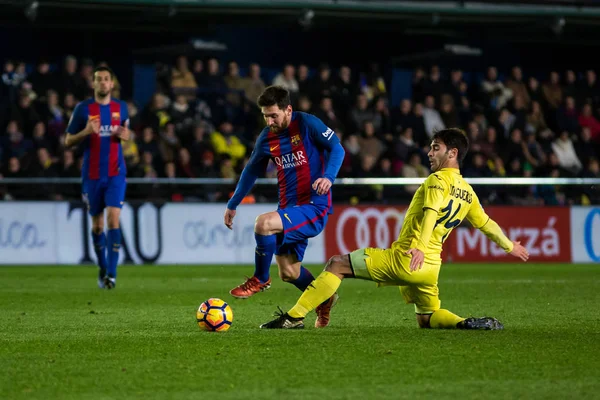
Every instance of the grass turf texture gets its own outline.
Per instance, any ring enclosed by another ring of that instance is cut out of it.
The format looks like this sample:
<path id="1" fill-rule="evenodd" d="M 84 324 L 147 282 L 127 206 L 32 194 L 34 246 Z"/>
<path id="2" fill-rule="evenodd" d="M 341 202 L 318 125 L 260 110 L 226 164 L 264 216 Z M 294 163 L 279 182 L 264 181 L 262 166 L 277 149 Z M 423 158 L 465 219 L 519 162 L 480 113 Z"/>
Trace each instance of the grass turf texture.
<path id="1" fill-rule="evenodd" d="M 91 267 L 0 267 L 0 399 L 272 399 L 483 398 L 597 398 L 600 388 L 600 333 L 600 318 L 597 310 L 599 265 L 444 265 L 440 277 L 442 306 L 462 316 L 495 316 L 505 324 L 505 331 L 482 332 L 421 330 L 416 325 L 413 306 L 404 304 L 396 287 L 377 288 L 370 282 L 347 280 L 340 289 L 340 301 L 333 311 L 331 326 L 323 330 L 313 329 L 314 312 L 306 320 L 307 329 L 296 331 L 266 331 L 257 327 L 270 319 L 278 304 L 287 311 L 301 293 L 291 285 L 281 282 L 273 268 L 273 288 L 248 300 L 234 300 L 227 292 L 241 281 L 244 274 L 252 274 L 252 267 L 120 266 L 117 290 L 107 291 L 96 288 L 96 270 Z M 200 303 L 210 297 L 220 297 L 231 304 L 234 315 L 233 327 L 226 333 L 200 332 L 194 314 Z M 321 266 L 311 268 L 316 277 Z"/>

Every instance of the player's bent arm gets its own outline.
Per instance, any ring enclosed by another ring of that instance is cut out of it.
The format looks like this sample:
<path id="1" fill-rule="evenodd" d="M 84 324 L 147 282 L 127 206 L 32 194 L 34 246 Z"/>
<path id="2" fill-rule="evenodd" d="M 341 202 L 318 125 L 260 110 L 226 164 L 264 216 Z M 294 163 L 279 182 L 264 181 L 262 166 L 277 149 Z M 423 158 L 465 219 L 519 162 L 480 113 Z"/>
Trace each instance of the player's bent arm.
<path id="1" fill-rule="evenodd" d="M 309 130 L 311 136 L 319 147 L 330 152 L 324 175 L 322 175 L 333 183 L 340 169 L 344 159 L 345 153 L 344 149 L 334 131 L 328 127 L 317 117 L 308 113 L 305 117 Z"/>
<path id="2" fill-rule="evenodd" d="M 90 135 L 91 131 L 86 127 L 81 131 L 75 134 L 71 134 L 67 132 L 65 138 L 65 146 L 68 147 L 74 146 L 78 144 L 82 141 L 88 136 Z"/>
<path id="3" fill-rule="evenodd" d="M 235 210 L 252 188 L 260 175 L 263 174 L 267 167 L 269 160 L 268 156 L 261 150 L 262 145 L 263 135 L 261 134 L 258 139 L 247 163 L 242 172 L 234 193 L 227 205 L 228 210 Z"/>
<path id="4" fill-rule="evenodd" d="M 324 177 L 329 179 L 333 184 L 335 180 L 343 162 L 345 155 L 345 151 L 341 143 L 338 143 L 331 149 L 327 165 L 325 170 Z"/>
<path id="5" fill-rule="evenodd" d="M 227 208 L 230 210 L 236 210 L 237 207 L 253 187 L 258 177 L 257 175 L 252 173 L 249 169 L 245 168 L 242 172 L 240 179 L 233 195 L 227 204 Z"/>
<path id="6" fill-rule="evenodd" d="M 117 134 L 120 140 L 129 141 L 131 138 L 131 130 L 126 126 L 124 127 L 120 127 L 120 128 Z"/>
<path id="7" fill-rule="evenodd" d="M 499 246 L 507 253 L 510 253 L 513 249 L 514 244 L 502 231 L 500 227 L 495 221 L 488 217 L 488 220 L 482 227 L 478 228 L 481 231 L 491 240 L 493 241 Z"/>
<path id="8" fill-rule="evenodd" d="M 499 225 L 486 214 L 477 196 L 474 193 L 473 198 L 473 202 L 468 212 L 467 217 L 472 226 L 484 233 L 488 238 L 497 244 L 508 253 L 512 251 L 514 246 L 512 242 L 502 231 Z"/>
<path id="9" fill-rule="evenodd" d="M 268 158 L 264 157 L 257 146 L 252 153 L 248 162 L 242 172 L 234 193 L 227 205 L 227 208 L 231 210 L 235 210 L 252 188 L 261 173 L 265 172 L 268 162 Z"/>

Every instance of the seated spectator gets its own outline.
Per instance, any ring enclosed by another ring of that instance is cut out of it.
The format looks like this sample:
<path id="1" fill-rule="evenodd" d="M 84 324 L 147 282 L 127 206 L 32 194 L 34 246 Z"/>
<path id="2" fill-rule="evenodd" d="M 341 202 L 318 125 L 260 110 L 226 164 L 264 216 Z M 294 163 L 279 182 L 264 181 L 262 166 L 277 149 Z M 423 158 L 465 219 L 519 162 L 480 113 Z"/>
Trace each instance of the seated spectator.
<path id="1" fill-rule="evenodd" d="M 126 141 L 121 141 L 122 148 L 122 152 L 125 160 L 127 171 L 133 175 L 136 175 L 136 171 L 138 167 L 140 160 L 139 150 L 135 140 L 135 133 L 133 133 L 131 139 Z"/>
<path id="2" fill-rule="evenodd" d="M 539 168 L 543 166 L 546 162 L 546 156 L 540 144 L 536 139 L 536 135 L 532 133 L 525 134 L 525 140 L 522 141 L 522 151 L 525 156 L 526 162 L 530 164 L 534 168 Z"/>
<path id="3" fill-rule="evenodd" d="M 243 89 L 245 92 L 246 99 L 252 103 L 252 104 L 256 104 L 257 100 L 260 95 L 264 90 L 266 86 L 261 76 L 261 70 L 259 64 L 253 63 L 249 67 L 248 77 L 244 78 L 243 83 Z"/>
<path id="4" fill-rule="evenodd" d="M 66 178 L 79 177 L 81 176 L 81 172 L 76 164 L 75 159 L 74 152 L 71 150 L 65 150 L 62 155 L 62 161 L 60 166 L 58 170 L 58 174 L 62 177 Z"/>
<path id="5" fill-rule="evenodd" d="M 506 88 L 512 91 L 514 97 L 520 97 L 524 103 L 525 107 L 529 107 L 531 100 L 526 86 L 523 80 L 523 76 L 521 68 L 518 66 L 514 66 L 511 70 L 511 74 L 510 78 L 506 81 Z"/>
<path id="6" fill-rule="evenodd" d="M 531 106 L 531 110 L 526 119 L 526 123 L 525 130 L 534 134 L 542 134 L 549 129 L 544 116 L 543 111 L 538 101 L 533 101 Z"/>
<path id="7" fill-rule="evenodd" d="M 335 80 L 331 76 L 331 70 L 327 64 L 320 65 L 318 70 L 318 74 L 310 80 L 307 88 L 309 96 L 314 105 L 319 102 L 320 98 L 326 96 L 333 97 L 337 89 Z"/>
<path id="8" fill-rule="evenodd" d="M 369 108 L 367 97 L 363 94 L 359 94 L 356 99 L 356 103 L 354 107 L 350 113 L 350 122 L 351 124 L 350 129 L 355 132 L 363 128 L 365 122 L 370 121 L 372 122 L 375 118 L 375 112 Z"/>
<path id="9" fill-rule="evenodd" d="M 231 165 L 235 167 L 244 157 L 246 153 L 246 148 L 237 137 L 233 134 L 233 125 L 228 122 L 223 122 L 219 127 L 219 129 L 211 134 L 211 142 L 217 156 L 218 156 L 222 159 L 227 158 L 230 160 Z"/>
<path id="10" fill-rule="evenodd" d="M 578 133 L 580 128 L 579 123 L 579 119 L 578 113 L 576 107 L 574 98 L 570 97 L 566 97 L 564 103 L 557 112 L 557 124 L 559 131 L 566 131 L 570 133 Z"/>
<path id="11" fill-rule="evenodd" d="M 408 127 L 401 133 L 398 139 L 395 144 L 395 152 L 397 159 L 403 162 L 407 162 L 408 160 L 409 154 L 413 153 L 419 150 L 418 144 L 414 141 L 413 136 L 413 132 L 412 128 Z"/>
<path id="12" fill-rule="evenodd" d="M 327 126 L 336 131 L 341 125 L 339 120 L 333 108 L 332 98 L 328 97 L 323 97 L 320 102 L 319 107 L 313 114 L 320 119 Z"/>
<path id="13" fill-rule="evenodd" d="M 178 153 L 181 143 L 179 139 L 176 134 L 175 127 L 174 123 L 168 123 L 163 131 L 160 136 L 159 147 L 160 154 L 162 159 L 164 163 L 174 162 Z"/>
<path id="14" fill-rule="evenodd" d="M 180 94 L 175 96 L 175 102 L 172 103 L 169 112 L 170 117 L 170 122 L 174 124 L 177 135 L 188 142 L 191 135 L 195 120 L 194 110 L 190 106 L 186 97 Z"/>
<path id="15" fill-rule="evenodd" d="M 403 165 L 402 172 L 402 176 L 408 178 L 415 178 L 422 177 L 424 178 L 428 176 L 430 172 L 426 167 L 421 164 L 421 155 L 417 152 L 413 152 L 409 157 L 408 162 Z M 413 195 L 418 189 L 420 185 L 406 185 L 405 190 L 408 194 Z"/>
<path id="16" fill-rule="evenodd" d="M 552 143 L 552 148 L 558 159 L 560 166 L 570 172 L 571 174 L 576 175 L 580 172 L 583 166 L 577 155 L 572 141 L 570 138 L 569 132 L 563 131 L 557 139 Z"/>
<path id="17" fill-rule="evenodd" d="M 11 120 L 7 126 L 5 135 L 2 139 L 4 143 L 1 147 L 3 148 L 4 158 L 17 157 L 20 161 L 25 161 L 26 166 L 28 163 L 28 157 L 34 148 L 33 144 L 30 140 L 25 138 L 25 137 L 19 128 L 17 121 Z"/>
<path id="18" fill-rule="evenodd" d="M 429 94 L 425 99 L 425 103 L 423 107 L 423 116 L 425 125 L 425 129 L 427 134 L 430 140 L 432 138 L 436 131 L 446 128 L 440 114 L 435 107 L 435 98 Z"/>
<path id="19" fill-rule="evenodd" d="M 189 69 L 187 56 L 177 56 L 176 64 L 172 70 L 171 75 L 171 88 L 175 94 L 182 94 L 189 100 L 193 100 L 196 96 L 196 92 L 197 84 L 192 73 Z"/>
<path id="20" fill-rule="evenodd" d="M 563 96 L 562 89 L 560 83 L 560 75 L 555 71 L 550 72 L 550 78 L 548 82 L 544 83 L 542 86 L 542 91 L 543 97 L 550 110 L 554 110 L 558 109 L 563 101 Z"/>
<path id="21" fill-rule="evenodd" d="M 48 61 L 43 59 L 38 62 L 36 71 L 27 79 L 31 83 L 33 91 L 36 93 L 38 101 L 43 102 L 47 101 L 47 93 L 51 90 L 56 90 L 58 85 L 56 79 L 50 71 L 50 65 Z"/>
<path id="22" fill-rule="evenodd" d="M 582 109 L 582 111 L 578 118 L 578 122 L 580 127 L 588 127 L 592 141 L 600 141 L 600 123 L 592 113 L 592 106 L 589 104 L 585 104 Z"/>
<path id="23" fill-rule="evenodd" d="M 589 127 L 583 127 L 582 129 L 580 138 L 574 143 L 575 151 L 579 159 L 583 165 L 587 165 L 590 159 L 598 159 L 600 155 L 599 146 L 600 148 L 600 142 L 592 142 L 591 131 Z"/>
<path id="24" fill-rule="evenodd" d="M 486 78 L 481 82 L 481 87 L 486 100 L 486 104 L 490 106 L 493 109 L 499 110 L 505 107 L 512 98 L 514 93 L 499 80 L 496 67 L 490 66 L 487 71 Z"/>
<path id="25" fill-rule="evenodd" d="M 288 90 L 292 96 L 299 91 L 299 86 L 297 81 L 295 77 L 295 67 L 291 64 L 286 64 L 284 67 L 282 72 L 275 76 L 273 80 L 272 85 L 281 86 Z"/>
<path id="26" fill-rule="evenodd" d="M 372 122 L 366 121 L 363 126 L 363 130 L 362 135 L 358 140 L 360 148 L 360 157 L 363 158 L 367 156 L 373 157 L 376 163 L 385 150 L 385 146 L 380 139 L 376 137 L 374 127 Z"/>

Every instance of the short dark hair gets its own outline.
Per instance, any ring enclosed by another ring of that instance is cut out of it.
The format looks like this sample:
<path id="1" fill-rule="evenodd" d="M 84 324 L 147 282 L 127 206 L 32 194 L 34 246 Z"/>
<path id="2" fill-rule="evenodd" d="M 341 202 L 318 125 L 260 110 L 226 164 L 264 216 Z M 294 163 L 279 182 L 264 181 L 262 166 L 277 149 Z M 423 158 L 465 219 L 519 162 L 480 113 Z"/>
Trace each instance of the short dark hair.
<path id="1" fill-rule="evenodd" d="M 115 79 L 115 75 L 113 71 L 110 67 L 104 66 L 99 66 L 95 68 L 94 67 L 93 74 L 94 78 L 97 72 L 102 72 L 104 71 L 109 73 L 111 77 L 111 81 Z"/>
<path id="2" fill-rule="evenodd" d="M 459 165 L 461 165 L 467 154 L 469 147 L 469 141 L 466 134 L 462 129 L 456 128 L 447 128 L 436 132 L 432 138 L 432 140 L 438 140 L 444 143 L 448 150 L 455 148 L 458 152 L 458 159 Z"/>
<path id="3" fill-rule="evenodd" d="M 258 98 L 257 103 L 259 107 L 269 107 L 275 105 L 277 105 L 279 109 L 286 109 L 291 103 L 289 91 L 283 87 L 279 86 L 268 86 Z"/>

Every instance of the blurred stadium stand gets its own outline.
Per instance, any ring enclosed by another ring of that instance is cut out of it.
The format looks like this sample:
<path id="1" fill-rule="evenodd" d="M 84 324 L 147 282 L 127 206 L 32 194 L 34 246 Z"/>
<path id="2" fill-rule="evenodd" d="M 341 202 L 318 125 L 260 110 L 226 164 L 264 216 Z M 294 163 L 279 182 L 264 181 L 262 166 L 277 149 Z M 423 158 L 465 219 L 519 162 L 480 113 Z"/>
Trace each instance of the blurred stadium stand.
<path id="1" fill-rule="evenodd" d="M 237 179 L 263 125 L 254 99 L 265 85 L 280 82 L 292 89 L 295 108 L 313 112 L 337 131 L 347 151 L 341 177 L 421 177 L 427 174 L 425 155 L 432 130 L 444 126 L 460 126 L 467 131 L 474 145 L 462 171 L 466 177 L 600 177 L 600 89 L 590 57 L 599 43 L 600 2 L 596 1 L 429 1 L 415 2 L 393 1 L 223 1 L 181 2 L 168 0 L 24 1 L 0 1 L 0 36 L 3 44 L 0 113 L 0 174 L 5 178 L 52 177 L 78 177 L 81 159 L 80 151 L 63 149 L 62 135 L 75 103 L 89 95 L 91 68 L 104 61 L 116 71 L 120 87 L 113 95 L 128 100 L 136 139 L 124 147 L 130 176 L 147 179 L 204 177 Z M 598 187 L 482 187 L 484 202 L 491 204 L 599 204 Z M 142 185 L 128 193 L 129 199 L 224 201 L 232 186 L 198 187 L 175 185 Z M 0 192 L 5 199 L 77 199 L 79 186 L 6 184 L 0 180 Z M 337 189 L 339 201 L 383 202 L 391 198 L 408 200 L 415 187 L 384 186 L 365 192 L 352 187 Z M 273 190 L 259 187 L 254 191 L 257 201 L 273 201 Z M 74 73 L 64 72 L 70 63 Z M 274 176 L 270 166 L 265 177 Z"/>

